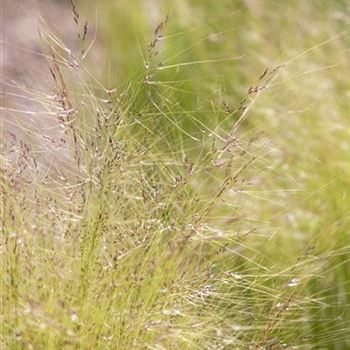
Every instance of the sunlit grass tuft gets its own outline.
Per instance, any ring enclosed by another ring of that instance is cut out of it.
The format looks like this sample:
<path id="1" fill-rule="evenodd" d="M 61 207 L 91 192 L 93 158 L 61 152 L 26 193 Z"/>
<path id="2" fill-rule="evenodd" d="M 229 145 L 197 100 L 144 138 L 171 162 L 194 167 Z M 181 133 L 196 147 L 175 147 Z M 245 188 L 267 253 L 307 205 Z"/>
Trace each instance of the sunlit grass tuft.
<path id="1" fill-rule="evenodd" d="M 47 78 L 52 81 L 52 91 L 41 91 L 8 82 L 9 96 L 17 96 L 17 106 L 4 106 L 1 165 L 2 221 L 2 316 L 1 343 L 7 349 L 343 349 L 349 348 L 350 249 L 348 233 L 349 224 L 349 134 L 348 33 L 336 16 L 336 6 L 318 3 L 318 13 L 307 22 L 298 16 L 313 9 L 308 3 L 285 2 L 284 7 L 271 0 L 259 6 L 247 1 L 206 23 L 206 18 L 213 10 L 209 2 L 187 4 L 188 8 L 201 10 L 193 28 L 188 21 L 185 3 L 158 22 L 144 47 L 140 39 L 139 57 L 133 56 L 129 34 L 118 33 L 122 41 L 110 40 L 125 49 L 113 56 L 114 44 L 106 49 L 108 59 L 121 61 L 125 74 L 132 70 L 129 80 L 121 84 L 112 74 L 100 79 L 85 61 L 96 38 L 72 1 L 72 17 L 79 31 L 75 50 L 69 48 L 47 26 L 40 27 L 42 48 L 47 60 Z M 126 3 L 106 2 L 103 27 L 111 39 L 114 29 L 108 25 L 114 6 L 123 8 L 127 18 L 139 19 L 136 33 L 146 30 L 145 19 Z M 281 24 L 287 15 L 288 20 L 278 33 L 274 32 L 271 18 Z M 328 14 L 332 15 L 325 25 L 322 21 Z M 225 1 L 221 11 L 230 5 Z M 295 33 L 295 22 L 301 26 Z"/>

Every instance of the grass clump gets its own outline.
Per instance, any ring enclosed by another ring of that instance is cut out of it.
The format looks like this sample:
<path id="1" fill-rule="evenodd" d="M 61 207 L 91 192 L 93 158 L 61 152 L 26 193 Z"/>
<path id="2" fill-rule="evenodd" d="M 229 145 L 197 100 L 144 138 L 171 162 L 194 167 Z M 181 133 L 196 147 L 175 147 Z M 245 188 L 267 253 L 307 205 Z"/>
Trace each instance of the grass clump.
<path id="1" fill-rule="evenodd" d="M 335 14 L 338 7 L 315 2 L 319 12 L 304 29 L 290 37 L 291 25 L 302 11 L 311 11 L 311 4 L 286 2 L 283 8 L 290 19 L 280 36 L 273 35 L 270 54 L 261 55 L 265 41 L 252 31 L 252 22 L 266 34 L 272 32 L 271 19 L 283 21 L 268 9 L 277 4 L 277 14 L 283 10 L 275 1 L 268 1 L 262 12 L 249 1 L 238 4 L 232 13 L 206 24 L 205 19 L 212 9 L 210 2 L 186 4 L 199 10 L 198 27 L 192 28 L 176 12 L 162 20 L 144 46 L 141 64 L 128 50 L 131 38 L 111 43 L 124 46 L 118 57 L 125 71 L 134 73 L 124 84 L 98 78 L 84 62 L 90 51 L 88 22 L 83 22 L 76 4 L 71 2 L 74 24 L 80 26 L 76 50 L 69 49 L 54 32 L 42 26 L 41 39 L 53 88 L 48 91 L 39 91 L 9 82 L 6 89 L 14 89 L 20 107 L 25 100 L 34 104 L 22 110 L 6 106 L 2 137 L 1 179 L 2 315 L 1 341 L 4 348 L 17 349 L 347 349 L 349 345 L 349 306 L 348 167 L 349 155 L 346 65 L 348 33 L 336 19 L 328 21 L 324 29 L 315 30 L 327 13 Z M 136 15 L 127 3 L 106 2 L 106 13 L 120 5 L 131 18 Z M 233 31 L 237 37 L 236 43 L 216 40 Z M 21 120 L 34 105 L 36 117 L 28 122 Z M 106 37 L 112 36 L 107 16 L 103 23 Z M 272 50 L 282 37 L 283 55 Z M 136 30 L 147 30 L 141 17 Z M 18 118 L 20 127 L 14 127 L 9 117 Z M 40 127 L 42 115 L 46 118 L 44 132 Z M 238 21 L 235 28 L 226 18 Z M 224 1 L 223 10 L 230 5 Z"/>

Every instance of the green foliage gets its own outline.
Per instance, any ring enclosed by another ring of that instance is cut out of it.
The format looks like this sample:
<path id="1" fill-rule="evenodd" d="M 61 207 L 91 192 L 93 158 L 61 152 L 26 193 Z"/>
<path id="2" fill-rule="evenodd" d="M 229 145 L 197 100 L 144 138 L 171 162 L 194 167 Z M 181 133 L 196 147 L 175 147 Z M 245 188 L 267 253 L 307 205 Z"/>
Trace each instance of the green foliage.
<path id="1" fill-rule="evenodd" d="M 106 64 L 100 80 L 77 52 L 69 51 L 56 35 L 48 30 L 41 35 L 55 89 L 55 95 L 18 86 L 22 96 L 31 97 L 49 116 L 55 116 L 55 127 L 41 134 L 27 128 L 23 137 L 4 132 L 1 167 L 2 219 L 2 318 L 1 341 L 5 349 L 272 349 L 348 349 L 350 345 L 350 268 L 349 209 L 350 205 L 349 82 L 349 6 L 341 1 L 163 1 L 104 1 L 98 3 L 99 32 L 96 44 Z M 88 15 L 92 5 L 87 1 L 85 10 Z M 80 34 L 80 46 L 88 45 Z"/>

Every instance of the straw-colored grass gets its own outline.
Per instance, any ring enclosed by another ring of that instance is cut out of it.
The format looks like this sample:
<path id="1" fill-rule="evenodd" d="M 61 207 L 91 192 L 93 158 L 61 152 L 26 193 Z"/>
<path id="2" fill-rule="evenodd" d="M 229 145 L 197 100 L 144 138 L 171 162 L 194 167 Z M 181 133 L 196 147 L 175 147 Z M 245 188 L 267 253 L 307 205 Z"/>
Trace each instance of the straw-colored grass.
<path id="1" fill-rule="evenodd" d="M 42 51 L 47 60 L 47 75 L 53 89 L 36 91 L 30 87 L 7 82 L 4 97 L 15 95 L 19 106 L 4 105 L 2 119 L 1 188 L 2 202 L 1 263 L 1 345 L 3 349 L 118 349 L 190 350 L 267 349 L 350 349 L 350 215 L 350 159 L 349 8 L 345 1 L 223 1 L 216 4 L 209 1 L 154 2 L 150 7 L 154 16 L 148 23 L 143 1 L 104 1 L 98 5 L 98 33 L 94 34 L 95 16 L 89 3 L 82 9 L 72 2 L 72 22 L 79 34 L 74 48 L 69 48 L 48 25 L 39 24 Z M 88 61 L 94 49 L 105 62 L 95 69 Z"/>

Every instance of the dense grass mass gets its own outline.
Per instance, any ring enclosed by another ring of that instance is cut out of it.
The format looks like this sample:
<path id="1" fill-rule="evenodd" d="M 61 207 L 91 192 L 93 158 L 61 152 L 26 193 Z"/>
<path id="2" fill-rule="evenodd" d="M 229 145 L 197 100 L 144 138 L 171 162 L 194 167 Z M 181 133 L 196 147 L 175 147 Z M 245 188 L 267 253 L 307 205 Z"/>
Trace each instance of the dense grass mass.
<path id="1" fill-rule="evenodd" d="M 95 3 L 67 1 L 78 36 L 70 47 L 54 27 L 38 19 L 41 48 L 47 63 L 47 78 L 40 90 L 11 80 L 4 82 L 2 116 L 1 187 L 2 204 L 1 265 L 1 349 L 107 349 L 130 350 L 329 349 L 344 350 L 350 348 L 350 69 L 350 9 L 348 1 L 208 1 L 122 1 L 102 0 Z M 5 102 L 11 96 L 16 96 L 16 102 Z"/>

